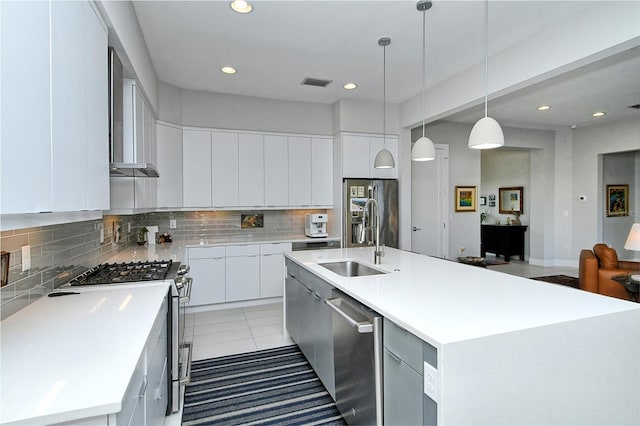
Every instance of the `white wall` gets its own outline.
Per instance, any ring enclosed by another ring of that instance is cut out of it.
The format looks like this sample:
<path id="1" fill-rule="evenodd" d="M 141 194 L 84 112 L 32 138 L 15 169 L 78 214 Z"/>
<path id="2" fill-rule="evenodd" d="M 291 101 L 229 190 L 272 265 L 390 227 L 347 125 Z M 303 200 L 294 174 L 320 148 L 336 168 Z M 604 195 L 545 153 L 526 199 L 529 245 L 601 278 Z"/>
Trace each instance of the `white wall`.
<path id="1" fill-rule="evenodd" d="M 573 133 L 573 165 L 572 176 L 573 190 L 570 196 L 572 203 L 572 209 L 575 213 L 571 224 L 573 237 L 571 249 L 573 254 L 573 259 L 577 259 L 581 249 L 592 247 L 596 243 L 602 241 L 603 235 L 602 223 L 601 219 L 604 211 L 604 194 L 602 160 L 602 154 L 620 152 L 628 152 L 640 150 L 640 120 L 634 119 L 629 119 L 601 125 L 575 129 Z M 577 198 L 581 195 L 586 195 L 587 201 L 581 201 Z"/>
<path id="2" fill-rule="evenodd" d="M 333 130 L 334 134 L 341 132 L 383 133 L 383 117 L 384 113 L 381 102 L 367 102 L 341 99 L 333 105 Z M 386 110 L 386 134 L 399 135 L 399 106 L 388 102 L 385 106 Z"/>

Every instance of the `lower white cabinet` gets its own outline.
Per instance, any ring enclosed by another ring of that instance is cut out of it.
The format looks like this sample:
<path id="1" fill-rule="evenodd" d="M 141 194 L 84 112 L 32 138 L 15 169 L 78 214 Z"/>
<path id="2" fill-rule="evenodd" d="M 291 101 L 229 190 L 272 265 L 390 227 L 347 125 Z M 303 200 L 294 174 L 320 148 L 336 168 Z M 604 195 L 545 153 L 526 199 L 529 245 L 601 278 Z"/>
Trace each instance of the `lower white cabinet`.
<path id="1" fill-rule="evenodd" d="M 254 299 L 260 298 L 260 276 L 259 249 L 259 245 L 241 245 L 239 246 L 226 246 L 226 301 L 230 302 Z"/>
<path id="2" fill-rule="evenodd" d="M 206 305 L 218 303 L 222 303 L 226 301 L 226 289 L 225 291 L 226 275 L 225 246 L 214 247 L 188 248 L 188 263 L 190 267 L 190 276 L 193 280 L 189 305 L 194 306 Z"/>
<path id="3" fill-rule="evenodd" d="M 274 243 L 270 244 L 260 244 L 260 298 L 279 297 L 283 296 L 284 270 L 284 253 L 291 250 L 291 243 Z"/>

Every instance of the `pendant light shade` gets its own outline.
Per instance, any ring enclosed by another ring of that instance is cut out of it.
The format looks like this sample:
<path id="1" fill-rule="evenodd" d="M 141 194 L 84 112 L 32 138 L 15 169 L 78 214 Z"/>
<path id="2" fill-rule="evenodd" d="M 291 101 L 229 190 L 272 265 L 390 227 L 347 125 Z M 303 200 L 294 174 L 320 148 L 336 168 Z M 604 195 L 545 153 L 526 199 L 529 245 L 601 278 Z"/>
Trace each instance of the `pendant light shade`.
<path id="1" fill-rule="evenodd" d="M 422 135 L 415 143 L 412 149 L 411 156 L 413 161 L 430 161 L 436 159 L 436 152 L 434 144 L 431 140 L 425 136 L 425 121 L 426 115 L 425 92 L 426 50 L 426 42 L 425 38 L 426 32 L 426 11 L 432 7 L 432 1 L 421 0 L 417 2 L 417 10 L 423 13 L 422 49 L 422 102 L 423 106 Z"/>
<path id="2" fill-rule="evenodd" d="M 412 161 L 430 161 L 436 159 L 436 154 L 435 147 L 432 141 L 428 137 L 423 136 L 416 141 L 412 149 Z"/>
<path id="3" fill-rule="evenodd" d="M 472 128 L 469 139 L 469 148 L 478 149 L 490 149 L 504 146 L 504 137 L 503 132 L 498 122 L 493 118 L 486 116 L 478 121 Z"/>
<path id="4" fill-rule="evenodd" d="M 468 144 L 469 148 L 476 149 L 490 149 L 504 146 L 504 134 L 498 122 L 494 119 L 488 116 L 488 28 L 489 24 L 488 19 L 488 0 L 486 0 L 485 15 L 485 84 L 484 117 L 475 124 L 471 131 Z"/>
<path id="5" fill-rule="evenodd" d="M 379 169 L 384 169 L 395 168 L 395 162 L 392 153 L 386 149 L 386 46 L 391 43 L 391 39 L 388 37 L 383 37 L 378 40 L 378 45 L 383 46 L 383 135 L 384 147 L 377 154 L 374 161 L 374 168 Z"/>

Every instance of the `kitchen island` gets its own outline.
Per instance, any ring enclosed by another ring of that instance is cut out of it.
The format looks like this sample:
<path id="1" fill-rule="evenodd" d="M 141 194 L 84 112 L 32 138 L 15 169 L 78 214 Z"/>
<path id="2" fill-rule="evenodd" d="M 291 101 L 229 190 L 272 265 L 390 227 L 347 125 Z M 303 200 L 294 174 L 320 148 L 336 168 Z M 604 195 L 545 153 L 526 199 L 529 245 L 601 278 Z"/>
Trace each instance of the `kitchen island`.
<path id="1" fill-rule="evenodd" d="M 55 297 L 44 297 L 4 320 L 0 323 L 2 334 L 0 408 L 0 425 L 40 425 L 66 422 L 97 425 L 118 424 L 144 424 L 145 414 L 148 424 L 156 423 L 157 418 L 164 417 L 167 405 L 166 372 L 152 369 L 151 354 L 161 358 L 160 367 L 167 354 L 166 337 L 167 300 L 169 285 L 163 282 L 152 282 L 116 287 L 76 287 L 63 291 L 77 294 Z"/>
<path id="2" fill-rule="evenodd" d="M 286 257 L 305 270 L 378 312 L 394 326 L 405 330 L 436 350 L 435 394 L 432 399 L 437 405 L 437 424 L 639 424 L 640 406 L 636 401 L 640 391 L 640 305 L 567 287 L 522 278 L 484 269 L 388 248 L 381 265 L 373 265 L 373 248 L 358 248 L 289 253 Z M 355 260 L 387 273 L 367 276 L 345 277 L 324 268 L 320 263 L 341 261 L 346 259 Z"/>

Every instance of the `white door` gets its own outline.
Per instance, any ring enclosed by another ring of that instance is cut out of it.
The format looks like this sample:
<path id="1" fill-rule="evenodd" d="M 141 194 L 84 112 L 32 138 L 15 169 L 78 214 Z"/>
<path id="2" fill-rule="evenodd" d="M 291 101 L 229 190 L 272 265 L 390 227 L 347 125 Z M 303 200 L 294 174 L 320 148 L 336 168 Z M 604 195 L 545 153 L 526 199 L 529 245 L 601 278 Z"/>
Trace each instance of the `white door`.
<path id="1" fill-rule="evenodd" d="M 212 192 L 211 188 L 212 176 L 211 145 L 211 133 L 206 131 L 183 130 L 183 207 L 210 207 L 212 204 Z"/>
<path id="2" fill-rule="evenodd" d="M 212 198 L 214 206 L 219 207 L 237 206 L 239 203 L 239 174 L 238 170 L 239 164 L 238 134 L 230 132 L 212 132 Z"/>
<path id="3" fill-rule="evenodd" d="M 264 175 L 265 205 L 269 207 L 276 206 L 286 206 L 289 202 L 289 179 L 288 172 L 289 168 L 288 147 L 288 140 L 286 136 L 278 135 L 264 135 Z"/>
<path id="4" fill-rule="evenodd" d="M 448 212 L 450 207 L 449 196 L 449 145 L 436 145 L 436 161 L 412 162 L 412 251 L 422 254 L 444 258 L 448 258 L 449 246 L 449 217 Z"/>
<path id="5" fill-rule="evenodd" d="M 312 206 L 331 206 L 333 203 L 333 139 L 313 138 L 311 148 L 311 202 Z"/>
<path id="6" fill-rule="evenodd" d="M 311 206 L 311 138 L 299 137 L 289 137 L 288 153 L 289 167 L 288 175 L 289 189 L 289 205 L 294 206 Z"/>
<path id="7" fill-rule="evenodd" d="M 263 135 L 255 134 L 244 134 L 240 133 L 238 137 L 239 169 L 238 167 L 239 191 L 239 206 L 260 207 L 264 206 L 264 156 Z"/>
<path id="8" fill-rule="evenodd" d="M 157 207 L 165 208 L 168 207 L 182 207 L 183 175 L 182 140 L 182 128 L 157 123 L 157 137 L 157 166 L 160 176 L 157 180 Z"/>

